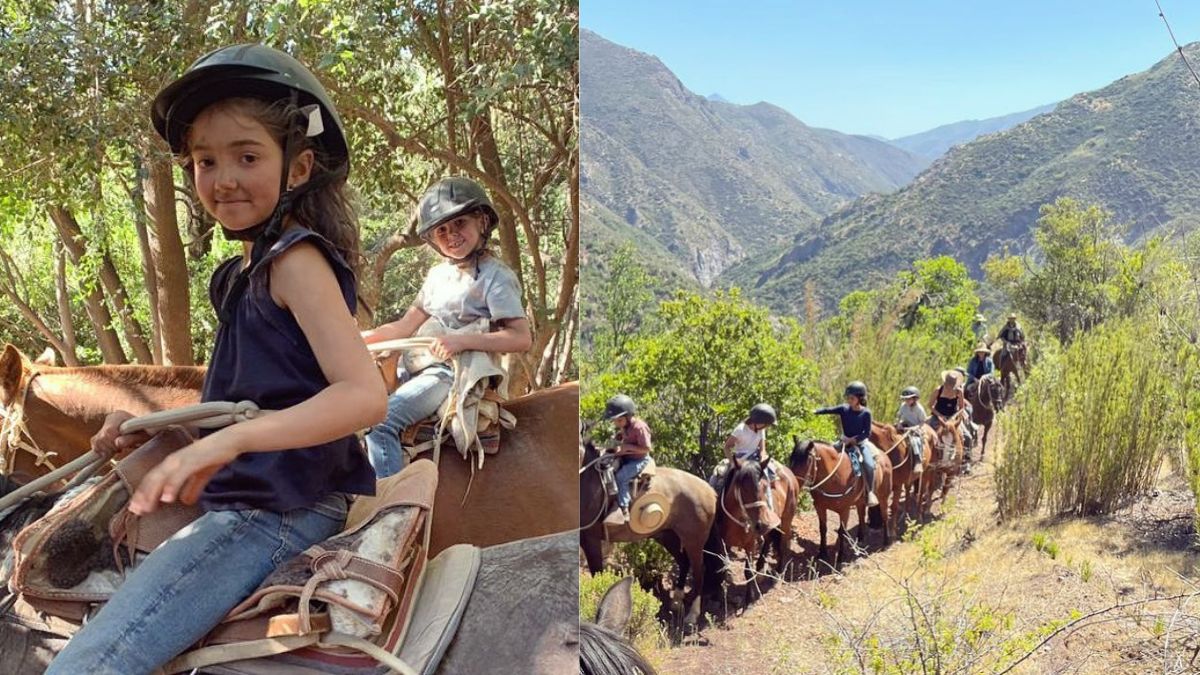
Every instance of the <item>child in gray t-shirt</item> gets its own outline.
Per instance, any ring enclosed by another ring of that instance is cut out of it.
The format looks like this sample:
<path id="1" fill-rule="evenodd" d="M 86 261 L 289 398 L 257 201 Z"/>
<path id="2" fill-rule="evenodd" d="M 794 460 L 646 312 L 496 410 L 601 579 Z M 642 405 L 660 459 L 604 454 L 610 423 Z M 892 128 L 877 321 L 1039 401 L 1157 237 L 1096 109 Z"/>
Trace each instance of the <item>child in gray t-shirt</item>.
<path id="1" fill-rule="evenodd" d="M 368 433 L 366 440 L 372 464 L 380 478 L 397 473 L 405 463 L 399 437 L 403 429 L 435 413 L 444 402 L 452 385 L 452 371 L 444 362 L 459 352 L 471 350 L 500 353 L 524 352 L 533 343 L 530 327 L 524 312 L 521 292 L 516 274 L 486 248 L 499 218 L 485 191 L 474 181 L 459 176 L 439 180 L 424 193 L 420 207 L 417 233 L 447 259 L 429 270 L 417 297 L 401 319 L 362 333 L 367 343 L 406 338 L 415 334 L 427 321 L 436 320 L 453 331 L 482 319 L 488 320 L 491 331 L 480 334 L 439 335 L 431 349 L 433 356 L 444 361 L 423 369 L 399 387 L 390 397 L 387 418 Z"/>

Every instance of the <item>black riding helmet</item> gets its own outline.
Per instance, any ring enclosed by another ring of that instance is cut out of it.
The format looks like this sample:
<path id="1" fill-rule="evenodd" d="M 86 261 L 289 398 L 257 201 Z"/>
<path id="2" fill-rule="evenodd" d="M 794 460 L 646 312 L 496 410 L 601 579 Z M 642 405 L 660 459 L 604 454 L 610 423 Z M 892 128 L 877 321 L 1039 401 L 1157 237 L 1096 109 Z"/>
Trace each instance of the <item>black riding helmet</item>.
<path id="1" fill-rule="evenodd" d="M 459 264 L 475 260 L 475 276 L 479 275 L 479 259 L 485 251 L 492 232 L 500 220 L 484 188 L 473 180 L 465 177 L 448 177 L 440 180 L 426 190 L 420 201 L 417 234 L 441 254 L 440 249 L 432 243 L 432 233 L 440 225 L 461 216 L 478 211 L 485 214 L 487 222 L 476 248 L 464 258 L 456 259 L 443 255 Z"/>
<path id="2" fill-rule="evenodd" d="M 866 385 L 860 381 L 851 381 L 846 387 L 844 391 L 844 396 L 848 396 L 853 395 L 859 398 L 860 402 L 864 404 L 866 403 L 868 392 Z"/>
<path id="3" fill-rule="evenodd" d="M 777 421 L 776 413 L 772 406 L 765 403 L 761 403 L 752 407 L 746 421 L 752 424 L 757 424 L 774 425 Z"/>
<path id="4" fill-rule="evenodd" d="M 313 139 L 327 154 L 331 170 L 349 164 L 349 153 L 342 122 L 325 89 L 306 67 L 288 54 L 259 44 L 243 44 L 218 49 L 202 56 L 190 65 L 183 75 L 159 91 L 152 104 L 151 116 L 155 129 L 177 155 L 181 152 L 189 126 L 206 107 L 220 100 L 238 97 L 255 98 L 272 102 L 287 99 L 294 95 L 298 106 L 319 105 L 322 129 Z"/>
<path id="5" fill-rule="evenodd" d="M 901 400 L 919 396 L 920 392 L 918 388 L 914 386 L 908 386 L 902 390 L 901 395 Z"/>
<path id="6" fill-rule="evenodd" d="M 622 394 L 618 394 L 609 399 L 606 404 L 604 414 L 604 420 L 610 421 L 622 416 L 628 416 L 632 417 L 636 412 L 636 407 L 633 401 L 629 396 Z"/>

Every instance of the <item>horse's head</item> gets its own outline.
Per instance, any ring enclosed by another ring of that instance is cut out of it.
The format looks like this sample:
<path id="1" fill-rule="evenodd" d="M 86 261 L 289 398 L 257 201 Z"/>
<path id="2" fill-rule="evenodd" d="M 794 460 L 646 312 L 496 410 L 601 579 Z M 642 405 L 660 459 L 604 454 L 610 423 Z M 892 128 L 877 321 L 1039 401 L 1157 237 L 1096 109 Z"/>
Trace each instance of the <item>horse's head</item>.
<path id="1" fill-rule="evenodd" d="M 801 440 L 797 436 L 793 436 L 793 450 L 789 458 L 789 467 L 798 477 L 804 472 L 811 457 L 815 441 L 810 439 L 806 440 Z"/>
<path id="2" fill-rule="evenodd" d="M 1000 408 L 1004 401 L 1004 386 L 1002 382 L 992 374 L 987 374 L 981 381 L 981 393 L 986 392 L 989 407 L 996 409 Z"/>
<path id="3" fill-rule="evenodd" d="M 32 365 L 29 359 L 12 344 L 5 344 L 3 349 L 0 353 L 0 405 L 7 408 L 15 403 L 25 383 L 32 373 Z"/>
<path id="4" fill-rule="evenodd" d="M 763 461 L 738 460 L 735 456 L 731 461 L 725 492 L 723 496 L 725 510 L 735 518 L 745 528 L 751 529 L 761 536 L 780 525 L 779 517 L 768 507 L 767 492 L 771 487 L 766 476 L 766 468 L 769 462 L 769 458 Z"/>

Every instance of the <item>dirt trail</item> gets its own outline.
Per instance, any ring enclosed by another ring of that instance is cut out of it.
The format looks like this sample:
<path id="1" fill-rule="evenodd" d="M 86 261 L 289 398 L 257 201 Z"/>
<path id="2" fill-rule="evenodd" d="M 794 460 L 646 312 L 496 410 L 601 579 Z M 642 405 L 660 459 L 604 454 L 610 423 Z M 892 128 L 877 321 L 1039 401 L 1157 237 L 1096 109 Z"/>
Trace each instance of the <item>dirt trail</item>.
<path id="1" fill-rule="evenodd" d="M 739 608 L 739 596 L 746 587 L 735 587 L 709 612 L 729 618 L 703 629 L 698 640 L 650 653 L 651 661 L 666 674 L 923 672 L 917 657 L 924 652 L 926 672 L 1001 673 L 1063 623 L 1117 605 L 1126 604 L 1067 627 L 1010 671 L 1014 673 L 1095 673 L 1200 672 L 1200 657 L 1191 662 L 1200 646 L 1200 598 L 1144 603 L 1146 599 L 1196 592 L 1199 555 L 1193 546 L 1193 500 L 1184 482 L 1165 471 L 1156 492 L 1111 517 L 1080 519 L 1027 519 L 1000 524 L 995 511 L 990 455 L 974 474 L 959 479 L 944 507 L 935 502 L 933 524 L 908 530 L 902 541 L 814 579 L 795 581 L 762 579 L 762 595 Z M 807 511 L 798 518 L 802 566 L 810 562 L 816 536 L 815 515 Z M 870 541 L 878 549 L 879 533 L 871 530 Z"/>

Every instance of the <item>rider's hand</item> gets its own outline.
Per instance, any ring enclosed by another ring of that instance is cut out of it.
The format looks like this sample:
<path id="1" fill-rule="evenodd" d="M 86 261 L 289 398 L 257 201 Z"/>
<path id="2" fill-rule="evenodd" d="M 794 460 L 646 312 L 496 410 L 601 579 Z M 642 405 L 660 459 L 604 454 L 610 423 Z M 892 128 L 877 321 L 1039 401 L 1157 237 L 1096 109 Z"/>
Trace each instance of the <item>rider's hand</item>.
<path id="1" fill-rule="evenodd" d="M 124 422 L 134 418 L 132 414 L 125 411 L 114 411 L 107 416 L 101 428 L 91 439 L 91 449 L 106 458 L 110 458 L 119 453 L 125 452 L 139 446 L 150 438 L 150 434 L 144 431 L 137 432 L 130 434 L 121 434 L 120 427 Z"/>
<path id="2" fill-rule="evenodd" d="M 143 478 L 129 504 L 129 510 L 137 515 L 145 515 L 157 509 L 159 503 L 172 503 L 178 501 L 191 505 L 195 503 L 204 487 L 215 473 L 235 459 L 241 452 L 234 441 L 234 435 L 226 433 L 228 429 L 207 436 L 169 455 Z"/>
<path id="3" fill-rule="evenodd" d="M 444 361 L 448 360 L 455 355 L 463 351 L 463 336 L 453 335 L 446 335 L 435 338 L 430 350 L 433 355 L 439 359 Z"/>

